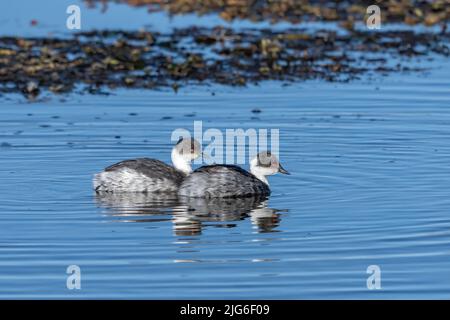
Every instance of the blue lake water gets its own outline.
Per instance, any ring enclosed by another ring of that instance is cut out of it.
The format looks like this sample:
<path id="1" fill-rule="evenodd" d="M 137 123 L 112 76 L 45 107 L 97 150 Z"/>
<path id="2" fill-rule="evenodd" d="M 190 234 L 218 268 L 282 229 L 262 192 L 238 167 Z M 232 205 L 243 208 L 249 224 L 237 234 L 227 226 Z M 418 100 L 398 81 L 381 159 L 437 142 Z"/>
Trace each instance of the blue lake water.
<path id="1" fill-rule="evenodd" d="M 182 88 L 177 95 L 171 91 L 116 90 L 111 96 L 73 95 L 30 103 L 15 94 L 0 98 L 0 298 L 29 298 L 248 299 L 352 299 L 450 298 L 450 199 L 448 192 L 450 177 L 450 61 L 436 57 L 427 73 L 395 74 L 386 77 L 341 84 L 313 81 L 286 86 L 274 82 L 238 89 L 215 86 Z M 170 136 L 175 128 L 193 129 L 194 120 L 202 120 L 204 128 L 280 129 L 280 159 L 290 176 L 277 175 L 269 178 L 272 194 L 268 201 L 259 203 L 240 202 L 179 204 L 171 199 L 157 199 L 140 196 L 98 198 L 92 190 L 91 180 L 94 173 L 115 162 L 133 157 L 154 157 L 169 162 L 171 145 Z M 77 264 L 81 270 L 81 290 L 67 290 L 66 267 Z M 381 290 L 369 290 L 366 283 L 370 264 L 381 268 Z M 14 32 L 10 18 L 5 33 Z M 262 112 L 256 115 L 250 111 L 258 107 Z"/>

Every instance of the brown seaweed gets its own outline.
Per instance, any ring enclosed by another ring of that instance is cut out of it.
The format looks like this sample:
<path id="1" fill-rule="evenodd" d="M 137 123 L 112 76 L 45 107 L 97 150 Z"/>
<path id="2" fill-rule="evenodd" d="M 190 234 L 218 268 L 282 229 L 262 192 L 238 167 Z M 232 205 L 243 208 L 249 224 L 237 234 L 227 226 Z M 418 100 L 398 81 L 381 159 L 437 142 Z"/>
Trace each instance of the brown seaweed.
<path id="1" fill-rule="evenodd" d="M 123 3 L 138 7 L 147 7 L 149 11 L 165 11 L 172 15 L 179 14 L 195 13 L 199 15 L 212 14 L 217 14 L 223 19 L 227 21 L 238 19 L 246 19 L 252 21 L 269 21 L 274 22 L 287 21 L 293 23 L 309 21 L 338 21 L 350 27 L 354 21 L 361 21 L 366 18 L 366 10 L 368 6 L 376 4 L 381 8 L 383 22 L 394 22 L 398 23 L 434 25 L 440 23 L 447 23 L 450 19 L 450 0 L 423 1 L 419 0 L 391 0 L 387 1 L 379 0 L 341 1 L 319 0 L 278 0 L 274 1 L 268 0 L 85 0 L 91 7 L 100 2 L 105 11 L 109 2 Z"/>
<path id="2" fill-rule="evenodd" d="M 81 84 L 83 89 L 90 93 L 105 93 L 106 88 L 114 89 L 120 87 L 148 89 L 171 88 L 176 91 L 181 86 L 188 84 L 220 84 L 234 86 L 242 86 L 249 83 L 256 84 L 264 80 L 295 81 L 318 79 L 329 81 L 347 81 L 371 74 L 383 74 L 400 71 L 423 70 L 421 66 L 410 67 L 408 58 L 435 55 L 449 56 L 449 33 L 419 33 L 411 31 L 361 31 L 351 30 L 345 33 L 322 29 L 311 34 L 305 29 L 290 29 L 278 32 L 270 30 L 250 29 L 236 31 L 225 27 L 205 28 L 192 27 L 173 30 L 169 33 L 142 31 L 92 31 L 79 33 L 70 38 L 42 38 L 0 37 L 0 93 L 20 92 L 31 99 L 44 91 L 50 91 L 57 94 L 71 92 Z"/>

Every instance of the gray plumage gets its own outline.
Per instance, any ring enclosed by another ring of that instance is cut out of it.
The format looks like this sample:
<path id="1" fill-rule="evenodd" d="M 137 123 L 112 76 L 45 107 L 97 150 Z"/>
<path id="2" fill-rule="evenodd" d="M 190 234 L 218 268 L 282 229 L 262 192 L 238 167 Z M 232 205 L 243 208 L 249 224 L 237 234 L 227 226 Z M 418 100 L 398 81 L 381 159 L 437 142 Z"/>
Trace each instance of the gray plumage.
<path id="1" fill-rule="evenodd" d="M 140 158 L 136 159 L 123 161 L 108 167 L 103 171 L 95 175 L 93 183 L 96 192 L 176 192 L 183 179 L 185 178 L 185 174 L 171 166 L 159 160 L 146 158 Z"/>
<path id="2" fill-rule="evenodd" d="M 204 166 L 196 170 L 183 180 L 178 191 L 179 196 L 189 197 L 210 198 L 231 198 L 261 196 L 266 196 L 270 195 L 270 190 L 267 184 L 263 182 L 250 173 L 235 165 L 211 165 Z"/>

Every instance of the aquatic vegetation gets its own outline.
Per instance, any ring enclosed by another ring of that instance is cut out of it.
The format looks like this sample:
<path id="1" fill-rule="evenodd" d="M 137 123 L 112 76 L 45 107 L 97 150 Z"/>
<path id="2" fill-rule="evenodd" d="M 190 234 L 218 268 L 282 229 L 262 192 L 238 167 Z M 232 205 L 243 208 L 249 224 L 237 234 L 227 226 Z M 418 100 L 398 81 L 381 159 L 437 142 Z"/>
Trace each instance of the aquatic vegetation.
<path id="1" fill-rule="evenodd" d="M 150 89 L 170 87 L 176 91 L 181 86 L 187 84 L 206 84 L 215 83 L 234 86 L 242 86 L 249 83 L 256 84 L 264 80 L 297 81 L 320 79 L 328 81 L 348 81 L 369 73 L 383 74 L 407 70 L 423 70 L 420 66 L 411 67 L 400 58 L 407 57 L 428 56 L 432 53 L 449 56 L 449 33 L 418 33 L 411 31 L 391 31 L 373 32 L 350 30 L 344 33 L 330 30 L 320 30 L 312 33 L 304 29 L 290 29 L 278 32 L 266 29 L 248 29 L 237 31 L 222 27 L 208 28 L 188 27 L 174 30 L 168 33 L 144 31 L 89 31 L 76 34 L 71 38 L 42 38 L 0 37 L 0 92 L 21 92 L 28 97 L 34 97 L 44 90 L 59 93 L 70 92 L 82 84 L 82 89 L 92 93 L 104 93 L 104 88 L 113 89 L 119 87 Z"/>
<path id="2" fill-rule="evenodd" d="M 94 5 L 101 2 L 105 11 L 109 2 L 127 3 L 132 6 L 147 6 L 150 12 L 164 10 L 171 14 L 177 14 L 196 13 L 200 15 L 215 13 L 225 20 L 246 19 L 253 21 L 269 21 L 273 22 L 286 21 L 294 23 L 305 21 L 343 21 L 347 26 L 351 26 L 353 21 L 360 21 L 365 18 L 367 7 L 374 4 L 378 5 L 382 11 L 382 19 L 386 22 L 401 22 L 409 24 L 418 24 L 433 25 L 450 20 L 450 0 L 421 1 L 417 0 L 393 0 L 387 1 L 375 0 L 352 1 L 308 0 L 280 0 L 274 1 L 264 0 L 137 0 L 86 0 L 87 4 Z"/>

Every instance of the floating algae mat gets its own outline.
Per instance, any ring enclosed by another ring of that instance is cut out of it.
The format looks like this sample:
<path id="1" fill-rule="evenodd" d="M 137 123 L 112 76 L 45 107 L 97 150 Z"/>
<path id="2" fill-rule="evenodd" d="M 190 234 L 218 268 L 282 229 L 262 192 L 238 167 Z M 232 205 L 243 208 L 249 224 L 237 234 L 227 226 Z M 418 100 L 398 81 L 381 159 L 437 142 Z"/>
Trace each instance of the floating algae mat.
<path id="1" fill-rule="evenodd" d="M 138 7 L 147 6 L 150 12 L 164 10 L 171 14 L 177 14 L 196 13 L 200 15 L 215 13 L 220 15 L 224 20 L 245 19 L 253 21 L 270 21 L 274 22 L 287 21 L 294 23 L 305 21 L 341 21 L 347 26 L 351 26 L 354 21 L 361 21 L 366 15 L 367 7 L 374 4 L 379 6 L 382 12 L 382 17 L 385 22 L 401 22 L 412 25 L 417 24 L 433 25 L 450 20 L 450 0 L 421 1 L 417 0 L 389 0 L 332 1 L 322 0 L 240 0 L 86 0 L 88 4 L 102 3 L 106 10 L 108 2 L 125 3 Z"/>
<path id="2" fill-rule="evenodd" d="M 93 93 L 104 92 L 103 88 L 114 88 L 121 87 L 154 89 L 168 87 L 177 90 L 180 86 L 188 84 L 208 84 L 215 83 L 234 86 L 242 86 L 250 83 L 255 84 L 265 80 L 296 81 L 315 79 L 330 81 L 347 81 L 358 78 L 361 74 L 374 73 L 383 74 L 400 71 L 423 70 L 421 66 L 409 67 L 406 60 L 398 58 L 425 56 L 432 53 L 448 56 L 450 51 L 447 45 L 450 37 L 449 33 L 419 33 L 411 31 L 386 31 L 378 32 L 349 30 L 344 33 L 330 30 L 320 30 L 313 33 L 298 28 L 276 32 L 265 29 L 246 29 L 237 31 L 223 27 L 207 28 L 188 27 L 174 30 L 168 33 L 144 31 L 92 31 L 79 33 L 70 38 L 38 38 L 0 37 L 0 92 L 7 93 L 21 92 L 31 99 L 46 90 L 58 93 L 70 92 L 79 84 L 83 84 L 83 90 Z"/>

